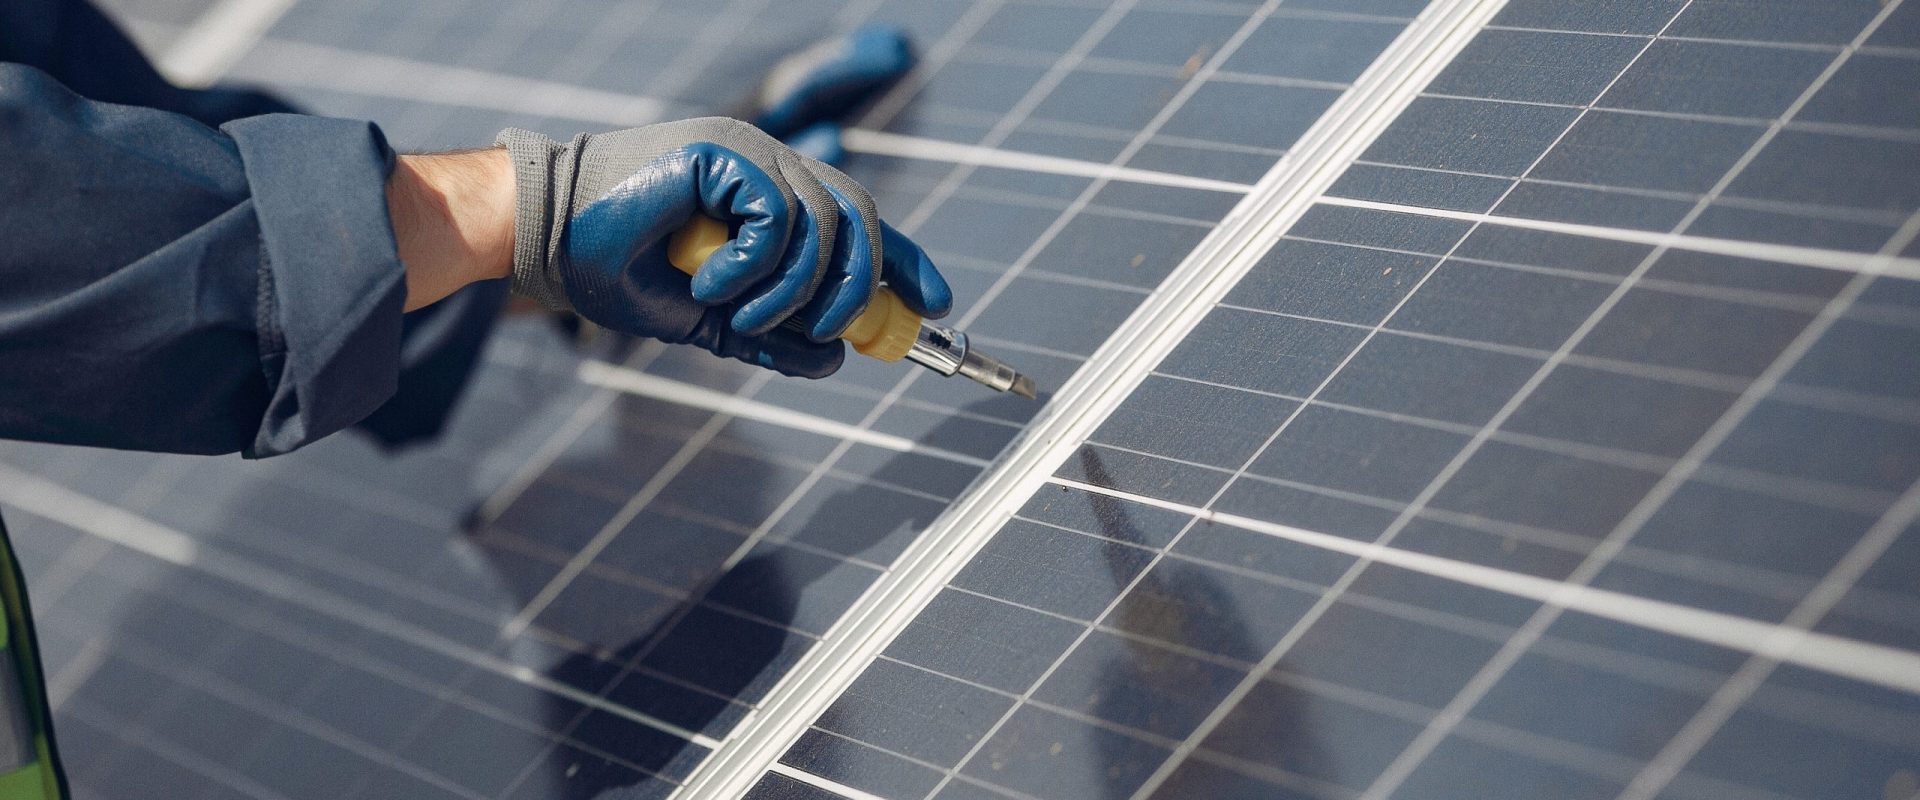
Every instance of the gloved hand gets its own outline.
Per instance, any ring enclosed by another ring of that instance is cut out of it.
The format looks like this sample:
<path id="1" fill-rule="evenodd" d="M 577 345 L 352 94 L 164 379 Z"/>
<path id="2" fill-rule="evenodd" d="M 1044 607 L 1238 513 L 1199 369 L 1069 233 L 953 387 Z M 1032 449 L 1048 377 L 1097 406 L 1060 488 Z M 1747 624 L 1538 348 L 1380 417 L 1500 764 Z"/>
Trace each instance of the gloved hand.
<path id="1" fill-rule="evenodd" d="M 836 129 L 853 111 L 885 92 L 910 71 L 917 61 L 908 32 L 894 25 L 870 23 L 837 38 L 825 40 L 783 59 L 774 66 L 756 93 L 753 109 L 742 116 L 772 136 L 791 143 L 803 131 L 820 124 L 830 124 Z"/>
<path id="2" fill-rule="evenodd" d="M 950 309 L 951 290 L 920 248 L 881 221 L 868 192 L 839 171 L 798 154 L 748 124 L 725 118 L 700 118 L 594 135 L 582 134 L 564 146 L 536 133 L 510 129 L 499 134 L 514 163 L 517 198 L 513 289 L 555 309 L 571 308 L 598 325 L 630 334 L 689 344 L 791 375 L 820 378 L 837 370 L 846 348 L 837 338 L 863 311 L 883 278 L 912 311 L 935 319 Z M 667 240 L 699 212 L 730 222 L 737 233 L 690 278 L 667 261 Z"/>

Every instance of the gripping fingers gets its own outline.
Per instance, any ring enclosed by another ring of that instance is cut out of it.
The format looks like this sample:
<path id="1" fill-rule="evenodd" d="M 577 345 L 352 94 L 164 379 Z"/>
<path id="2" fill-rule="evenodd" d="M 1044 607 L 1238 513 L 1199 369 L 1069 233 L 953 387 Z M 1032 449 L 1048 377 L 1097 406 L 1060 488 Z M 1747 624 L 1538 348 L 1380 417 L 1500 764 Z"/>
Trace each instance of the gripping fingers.
<path id="1" fill-rule="evenodd" d="M 809 337 L 818 342 L 827 342 L 836 339 L 864 312 L 879 284 L 878 266 L 875 262 L 876 250 L 869 231 L 869 222 L 855 204 L 839 190 L 828 186 L 841 211 L 835 246 L 826 275 L 811 301 L 796 317 Z"/>
<path id="2" fill-rule="evenodd" d="M 887 283 L 909 309 L 926 318 L 937 319 L 946 316 L 951 310 L 952 290 L 923 250 L 903 234 L 881 221 L 883 275 Z"/>
<path id="3" fill-rule="evenodd" d="M 733 301 L 780 270 L 790 237 L 802 223 L 798 218 L 803 210 L 788 187 L 748 158 L 709 141 L 688 145 L 684 151 L 693 162 L 694 191 L 699 195 L 699 206 L 715 216 L 737 220 L 737 230 L 731 242 L 713 253 L 696 273 L 691 285 L 694 298 L 703 304 L 712 305 Z"/>
<path id="4" fill-rule="evenodd" d="M 839 223 L 838 209 L 802 202 L 795 218 L 795 225 L 776 272 L 762 284 L 756 295 L 744 303 L 733 313 L 732 328 L 741 334 L 754 335 L 768 332 L 793 315 L 808 303 L 821 283 L 828 261 L 824 248 L 833 248 L 834 229 Z"/>

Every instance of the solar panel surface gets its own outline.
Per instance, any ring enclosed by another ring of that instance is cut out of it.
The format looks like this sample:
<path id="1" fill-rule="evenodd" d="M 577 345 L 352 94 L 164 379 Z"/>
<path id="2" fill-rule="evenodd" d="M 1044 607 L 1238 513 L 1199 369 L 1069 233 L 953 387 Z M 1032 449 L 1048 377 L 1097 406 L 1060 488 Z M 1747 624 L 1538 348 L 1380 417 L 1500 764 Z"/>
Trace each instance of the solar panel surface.
<path id="1" fill-rule="evenodd" d="M 1330 199 L 1309 212 L 1163 362 L 791 749 L 762 791 L 773 798 L 798 769 L 888 797 L 929 794 L 879 780 L 915 766 L 946 796 L 1269 797 L 1830 797 L 1912 792 L 1916 724 L 1912 526 L 1920 504 L 1910 280 L 1882 277 L 1920 231 L 1912 127 L 1876 110 L 1906 106 L 1891 83 L 1844 77 L 1913 58 L 1881 32 L 1912 13 L 1878 5 L 1620 4 L 1608 9 L 1515 1 L 1450 64 L 1328 193 Z M 1690 608 L 1761 623 L 1766 637 L 1807 629 L 1876 644 L 1906 679 L 1874 680 L 1853 667 L 1669 623 Z M 1638 230 L 1739 242 L 1775 242 L 1848 251 L 1853 272 L 1782 265 L 1760 250 L 1689 240 L 1649 246 Z M 1609 593 L 1559 596 L 1572 583 Z"/>
<path id="2" fill-rule="evenodd" d="M 1494 796 L 1895 796 L 1916 781 L 1916 695 L 1732 626 L 1734 641 L 1622 607 L 1622 598 L 1886 645 L 1857 660 L 1868 667 L 1916 650 L 1916 360 L 1914 283 L 1860 271 L 1913 269 L 1917 123 L 1900 93 L 1920 53 L 1909 5 L 1649 2 L 1593 7 L 1514 0 L 1426 90 L 790 749 L 753 797 Z M 68 750 L 84 796 L 281 797 L 663 797 L 689 776 L 1028 420 L 1032 408 L 878 365 L 857 364 L 827 383 L 781 381 L 695 355 L 644 347 L 616 366 L 585 366 L 536 325 L 507 328 L 445 443 L 392 460 L 348 439 L 259 465 L 5 445 L 11 519 L 34 583 Z M 476 144 L 508 124 L 557 134 L 726 109 L 779 54 L 864 18 L 904 22 L 926 46 L 926 69 L 864 120 L 874 130 L 1246 184 L 1268 170 L 1425 4 L 1400 0 L 1271 3 L 765 2 L 530 3 L 479 12 L 461 4 L 306 0 L 234 69 L 327 113 L 374 118 L 408 148 Z M 850 168 L 953 277 L 969 331 L 1048 385 L 1059 387 L 1240 199 L 1241 193 L 863 154 Z M 191 2 L 130 8 L 143 39 L 164 47 L 200 9 Z M 123 508 L 164 526 L 122 549 Z M 1531 590 L 1574 582 L 1615 593 L 1546 598 Z M 750 399 L 724 413 L 691 386 Z"/>
<path id="3" fill-rule="evenodd" d="M 141 513 L 192 542 L 192 562 L 160 567 L 27 513 L 16 523 L 46 561 L 87 577 L 130 561 L 124 595 L 81 606 L 44 591 L 55 668 L 71 663 L 68 716 L 76 770 L 83 792 L 113 796 L 154 784 L 149 767 L 162 761 L 184 797 L 223 792 L 293 796 L 596 796 L 607 791 L 669 792 L 903 546 L 1013 436 L 1032 408 L 880 365 L 855 364 L 829 384 L 781 382 L 701 356 L 643 348 L 621 367 L 586 369 L 534 326 L 510 325 L 450 442 L 391 463 L 350 440 L 260 465 L 13 447 L 9 461 L 115 508 Z M 1234 178 L 1278 150 L 1207 138 L 1234 106 L 1204 97 L 1177 116 L 1155 117 L 1207 36 L 1178 52 L 1150 52 L 1149 22 L 1189 18 L 1229 33 L 1247 12 L 1221 8 L 1153 14 L 1022 4 L 797 5 L 741 2 L 722 8 L 686 3 L 525 6 L 477 15 L 456 4 L 297 4 L 232 74 L 275 84 L 317 111 L 378 119 L 403 148 L 471 144 L 510 124 L 554 132 L 712 111 L 736 100 L 775 57 L 868 13 L 924 28 L 929 78 L 875 111 L 867 124 L 886 130 L 1079 158 L 1213 159 L 1212 174 Z M 1236 199 L 1237 194 L 868 157 L 852 167 L 897 220 L 945 264 L 979 340 L 1056 386 Z M 646 396 L 693 385 L 801 415 L 723 414 Z M 1324 105 L 1335 84 L 1299 87 L 1248 72 L 1235 83 Z M 136 16 L 136 31 L 160 45 L 181 34 Z M 623 93 L 611 111 L 602 94 L 551 99 L 557 86 Z M 1103 51 L 1090 26 L 1119 33 Z M 505 112 L 546 107 L 560 119 Z M 1141 134 L 1149 124 L 1196 135 Z"/>

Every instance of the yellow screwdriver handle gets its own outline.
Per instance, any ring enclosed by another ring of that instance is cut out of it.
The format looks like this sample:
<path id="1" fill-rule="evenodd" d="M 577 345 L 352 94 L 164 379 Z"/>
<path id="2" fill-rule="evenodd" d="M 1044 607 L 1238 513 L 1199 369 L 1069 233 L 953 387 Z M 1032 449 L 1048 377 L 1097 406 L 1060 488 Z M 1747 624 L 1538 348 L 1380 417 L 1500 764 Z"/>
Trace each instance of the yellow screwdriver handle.
<path id="1" fill-rule="evenodd" d="M 896 294 L 884 286 L 878 289 L 867 308 L 840 337 L 861 354 L 888 362 L 898 361 L 905 357 L 918 337 L 922 319 L 906 307 Z M 668 256 L 674 267 L 691 276 L 704 264 L 708 257 L 731 239 L 731 232 L 725 223 L 702 214 L 696 214 L 692 220 L 669 239 Z"/>

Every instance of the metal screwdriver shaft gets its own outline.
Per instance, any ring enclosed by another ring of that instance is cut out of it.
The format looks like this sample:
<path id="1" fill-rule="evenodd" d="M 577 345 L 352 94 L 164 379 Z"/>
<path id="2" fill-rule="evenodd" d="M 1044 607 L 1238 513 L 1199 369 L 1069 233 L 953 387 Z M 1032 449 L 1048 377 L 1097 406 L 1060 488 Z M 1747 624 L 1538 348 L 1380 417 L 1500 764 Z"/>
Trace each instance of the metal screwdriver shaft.
<path id="1" fill-rule="evenodd" d="M 959 374 L 998 392 L 1009 392 L 1030 399 L 1037 399 L 1036 383 L 1010 366 L 973 348 L 964 332 L 923 320 L 909 309 L 889 288 L 880 287 L 866 310 L 841 336 L 859 353 L 885 361 L 911 360 L 944 376 Z M 691 275 L 704 263 L 709 255 L 729 241 L 731 233 L 725 223 L 699 214 L 670 239 L 668 259 L 677 269 Z"/>

